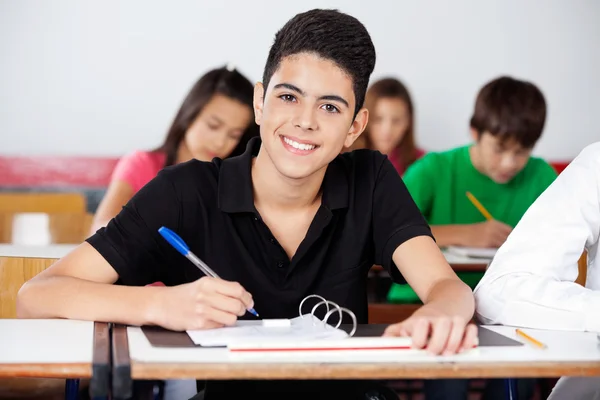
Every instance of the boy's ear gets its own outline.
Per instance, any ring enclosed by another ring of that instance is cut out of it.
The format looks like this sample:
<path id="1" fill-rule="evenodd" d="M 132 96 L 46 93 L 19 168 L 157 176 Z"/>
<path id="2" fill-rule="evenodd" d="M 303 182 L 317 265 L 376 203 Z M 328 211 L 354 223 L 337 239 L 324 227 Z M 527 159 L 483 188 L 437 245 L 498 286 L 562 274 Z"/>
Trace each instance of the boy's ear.
<path id="1" fill-rule="evenodd" d="M 472 138 L 474 142 L 478 142 L 479 141 L 481 137 L 481 133 L 477 130 L 475 128 L 471 127 L 470 129 L 470 133 Z"/>
<path id="2" fill-rule="evenodd" d="M 262 120 L 264 101 L 264 87 L 262 83 L 258 82 L 254 87 L 253 105 L 255 118 L 255 124 L 260 125 Z"/>
<path id="3" fill-rule="evenodd" d="M 367 125 L 369 117 L 369 111 L 365 108 L 361 108 L 354 119 L 351 126 L 344 143 L 344 147 L 350 148 L 352 145 L 358 138 L 365 129 Z"/>

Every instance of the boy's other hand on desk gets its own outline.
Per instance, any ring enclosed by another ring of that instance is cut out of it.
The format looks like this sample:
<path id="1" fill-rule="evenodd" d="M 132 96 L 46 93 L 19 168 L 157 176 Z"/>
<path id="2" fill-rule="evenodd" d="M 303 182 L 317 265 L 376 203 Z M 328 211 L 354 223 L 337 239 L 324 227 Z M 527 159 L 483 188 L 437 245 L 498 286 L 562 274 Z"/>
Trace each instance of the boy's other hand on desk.
<path id="1" fill-rule="evenodd" d="M 488 221 L 465 226 L 468 230 L 466 233 L 465 245 L 470 247 L 493 248 L 498 248 L 505 242 L 512 230 L 512 227 L 496 220 L 488 220 Z"/>
<path id="2" fill-rule="evenodd" d="M 423 306 L 410 317 L 403 322 L 388 326 L 383 336 L 410 336 L 413 341 L 413 347 L 419 349 L 424 349 L 433 354 L 438 355 L 449 355 L 461 352 L 465 350 L 473 348 L 477 343 L 477 336 L 478 332 L 475 324 L 470 324 L 464 318 L 457 316 L 452 317 L 443 314 L 436 310 Z"/>
<path id="3" fill-rule="evenodd" d="M 152 319 L 156 324 L 165 328 L 178 331 L 216 328 L 235 324 L 238 318 L 246 313 L 246 309 L 255 306 L 252 297 L 239 283 L 211 277 L 204 277 L 196 281 L 176 286 L 159 288 L 152 304 Z"/>

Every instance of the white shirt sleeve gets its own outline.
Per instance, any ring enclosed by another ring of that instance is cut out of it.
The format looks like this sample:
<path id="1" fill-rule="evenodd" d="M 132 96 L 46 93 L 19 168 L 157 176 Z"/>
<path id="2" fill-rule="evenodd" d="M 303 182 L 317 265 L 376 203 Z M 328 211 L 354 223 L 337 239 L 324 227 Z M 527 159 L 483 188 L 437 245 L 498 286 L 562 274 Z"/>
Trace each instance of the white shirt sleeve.
<path id="1" fill-rule="evenodd" d="M 555 181 L 530 207 L 504 244 L 499 250 L 485 275 L 475 290 L 477 316 L 485 323 L 545 329 L 593 331 L 600 332 L 600 272 L 594 270 L 600 227 L 600 141 L 585 148 L 573 162 L 559 175 Z M 588 280 L 590 284 L 585 288 L 574 282 L 578 275 L 577 262 L 584 250 L 588 249 Z"/>

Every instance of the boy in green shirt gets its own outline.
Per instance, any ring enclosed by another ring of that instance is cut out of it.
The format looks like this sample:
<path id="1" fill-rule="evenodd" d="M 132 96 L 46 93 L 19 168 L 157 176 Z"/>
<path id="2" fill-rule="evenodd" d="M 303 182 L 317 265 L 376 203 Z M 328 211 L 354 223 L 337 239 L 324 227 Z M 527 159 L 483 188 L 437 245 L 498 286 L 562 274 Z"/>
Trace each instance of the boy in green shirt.
<path id="1" fill-rule="evenodd" d="M 531 157 L 532 149 L 540 137 L 545 123 L 546 107 L 544 97 L 537 87 L 530 83 L 502 76 L 486 84 L 478 93 L 470 126 L 474 144 L 438 153 L 431 153 L 416 162 L 406 171 L 403 180 L 416 203 L 430 225 L 438 246 L 498 247 L 502 245 L 513 228 L 528 208 L 553 181 L 557 174 L 548 163 L 539 158 Z M 412 302 L 418 299 L 407 285 L 393 285 L 388 295 L 388 300 L 394 302 Z M 495 219 L 488 221 L 466 196 L 466 192 L 471 192 Z M 458 274 L 474 288 L 483 273 Z"/>
<path id="2" fill-rule="evenodd" d="M 417 205 L 431 227 L 438 246 L 498 247 L 502 245 L 513 228 L 536 198 L 551 184 L 557 175 L 554 169 L 542 159 L 531 157 L 532 149 L 542 134 L 546 115 L 546 105 L 543 95 L 534 84 L 507 77 L 501 77 L 486 84 L 478 94 L 473 115 L 470 121 L 470 128 L 474 143 L 470 145 L 438 153 L 431 153 L 416 162 L 406 171 L 403 180 Z M 436 385 L 426 385 L 426 399 L 467 399 L 467 385 L 458 381 L 448 381 L 445 388 L 438 380 Z M 417 302 L 418 298 L 409 286 L 394 284 L 388 294 L 388 301 L 399 303 Z M 459 277 L 473 288 L 483 276 L 483 273 L 458 273 Z M 492 216 L 493 220 L 488 220 L 465 195 L 470 191 Z M 497 398 L 495 385 L 488 385 L 490 397 L 484 394 L 484 399 Z"/>

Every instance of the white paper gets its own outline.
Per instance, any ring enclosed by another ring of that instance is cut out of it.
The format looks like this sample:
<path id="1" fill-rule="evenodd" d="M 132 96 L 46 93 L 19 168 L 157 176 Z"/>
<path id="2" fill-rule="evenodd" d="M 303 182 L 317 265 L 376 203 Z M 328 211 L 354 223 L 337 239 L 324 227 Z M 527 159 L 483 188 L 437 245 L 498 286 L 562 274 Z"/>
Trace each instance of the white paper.
<path id="1" fill-rule="evenodd" d="M 496 248 L 481 248 L 467 247 L 453 246 L 449 246 L 446 250 L 450 253 L 460 256 L 466 257 L 488 259 L 492 259 L 495 255 L 498 249 Z"/>
<path id="2" fill-rule="evenodd" d="M 266 326 L 260 321 L 238 321 L 236 325 L 232 327 L 221 328 L 205 330 L 192 330 L 186 331 L 194 343 L 206 347 L 225 347 L 232 343 L 246 342 L 281 341 L 298 341 L 324 339 L 336 339 L 348 337 L 347 333 L 340 329 L 336 329 L 313 316 L 308 314 L 303 317 L 298 317 L 290 320 L 290 325 L 286 327 L 280 327 Z"/>

